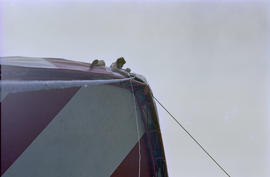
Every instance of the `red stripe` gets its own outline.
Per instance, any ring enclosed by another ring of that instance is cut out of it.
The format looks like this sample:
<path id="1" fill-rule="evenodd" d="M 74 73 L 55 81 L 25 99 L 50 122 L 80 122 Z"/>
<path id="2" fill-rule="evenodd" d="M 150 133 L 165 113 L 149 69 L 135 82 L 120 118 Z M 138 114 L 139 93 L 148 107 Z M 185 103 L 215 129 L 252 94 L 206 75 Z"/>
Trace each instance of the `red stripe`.
<path id="1" fill-rule="evenodd" d="M 19 93 L 10 94 L 5 98 L 1 104 L 1 176 L 6 171 L 25 150 L 50 122 L 57 114 L 68 102 L 74 95 L 79 89 L 78 87 L 76 88 L 56 89 L 40 91 L 23 92 Z"/>
<path id="2" fill-rule="evenodd" d="M 121 163 L 111 176 L 112 177 L 138 177 L 139 161 L 139 154 L 138 156 L 139 148 L 139 143 L 137 143 L 127 156 Z M 147 148 L 147 139 L 146 134 L 144 134 L 140 141 L 141 155 L 141 177 L 153 177 L 153 173 L 154 173 L 149 155 L 150 154 L 148 149 Z"/>

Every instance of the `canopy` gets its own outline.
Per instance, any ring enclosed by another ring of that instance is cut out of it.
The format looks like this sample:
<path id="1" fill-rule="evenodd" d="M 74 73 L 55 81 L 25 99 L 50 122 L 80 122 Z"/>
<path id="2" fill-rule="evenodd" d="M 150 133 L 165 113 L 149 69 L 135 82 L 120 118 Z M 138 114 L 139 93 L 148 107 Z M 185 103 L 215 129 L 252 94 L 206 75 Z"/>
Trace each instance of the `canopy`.
<path id="1" fill-rule="evenodd" d="M 151 90 L 145 79 L 135 74 L 129 74 L 130 77 L 112 71 L 111 68 L 102 66 L 90 67 L 91 64 L 61 59 L 47 58 L 12 57 L 0 57 L 1 66 L 1 176 L 6 177 L 53 177 L 57 176 L 82 177 L 102 177 L 106 176 L 117 177 L 129 176 L 152 177 L 168 177 L 167 170 L 158 118 L 156 108 L 152 98 Z"/>

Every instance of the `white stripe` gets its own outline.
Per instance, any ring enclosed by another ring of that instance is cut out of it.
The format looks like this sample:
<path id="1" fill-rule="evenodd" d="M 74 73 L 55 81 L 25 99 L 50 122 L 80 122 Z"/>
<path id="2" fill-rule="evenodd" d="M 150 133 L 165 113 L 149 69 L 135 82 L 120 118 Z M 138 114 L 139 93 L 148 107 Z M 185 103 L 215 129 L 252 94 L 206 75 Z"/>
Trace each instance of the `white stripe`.
<path id="1" fill-rule="evenodd" d="M 49 62 L 46 60 L 42 58 L 26 57 L 1 57 L 0 64 L 1 62 L 1 65 L 18 66 L 24 67 L 41 68 L 57 68 L 53 63 Z"/>

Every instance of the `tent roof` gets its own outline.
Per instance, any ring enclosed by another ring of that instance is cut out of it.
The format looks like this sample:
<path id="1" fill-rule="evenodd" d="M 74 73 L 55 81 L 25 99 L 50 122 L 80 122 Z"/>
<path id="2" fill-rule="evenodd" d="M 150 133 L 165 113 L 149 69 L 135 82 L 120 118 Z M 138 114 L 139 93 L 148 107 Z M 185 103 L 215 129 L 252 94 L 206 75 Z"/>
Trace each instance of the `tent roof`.
<path id="1" fill-rule="evenodd" d="M 90 69 L 90 63 L 87 63 L 56 58 L 48 58 L 26 57 L 13 56 L 11 57 L 0 57 L 1 68 L 2 76 L 1 80 L 95 80 L 100 79 L 104 80 L 109 79 L 122 79 L 126 77 L 116 72 L 113 72 L 110 67 L 96 66 Z"/>

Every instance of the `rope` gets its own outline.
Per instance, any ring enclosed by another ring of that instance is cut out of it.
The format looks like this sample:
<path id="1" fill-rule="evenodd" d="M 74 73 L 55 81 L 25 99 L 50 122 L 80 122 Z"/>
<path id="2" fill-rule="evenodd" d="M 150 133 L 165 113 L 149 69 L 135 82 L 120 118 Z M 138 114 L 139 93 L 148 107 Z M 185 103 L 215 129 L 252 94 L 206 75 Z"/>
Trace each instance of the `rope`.
<path id="1" fill-rule="evenodd" d="M 138 171 L 138 177 L 141 177 L 141 152 L 140 137 L 139 125 L 138 121 L 137 112 L 136 100 L 133 86 L 132 81 L 133 77 L 131 80 L 130 78 L 130 83 L 132 91 L 133 97 L 134 106 L 136 119 L 137 136 L 138 145 L 139 149 L 138 156 L 139 154 L 138 168 L 139 166 Z"/>
<path id="2" fill-rule="evenodd" d="M 229 177 L 231 177 L 227 171 L 213 158 L 201 144 L 195 139 L 183 125 L 164 107 L 166 106 L 163 106 L 159 100 L 153 96 L 153 97 L 157 102 L 170 116 L 186 133 L 191 137 L 189 138 L 193 138 L 192 139 L 206 154 L 223 172 Z"/>

